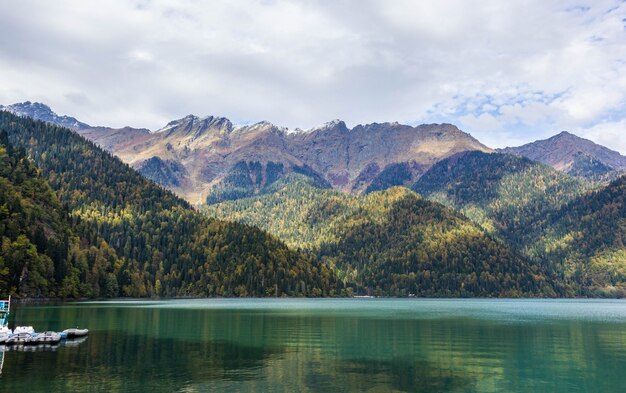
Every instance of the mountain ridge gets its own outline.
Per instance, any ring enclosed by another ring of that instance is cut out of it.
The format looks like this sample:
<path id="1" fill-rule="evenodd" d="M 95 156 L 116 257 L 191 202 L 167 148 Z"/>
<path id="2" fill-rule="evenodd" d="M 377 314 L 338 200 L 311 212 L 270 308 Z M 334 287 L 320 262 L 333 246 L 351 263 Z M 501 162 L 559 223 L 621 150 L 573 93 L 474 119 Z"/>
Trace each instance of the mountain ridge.
<path id="1" fill-rule="evenodd" d="M 441 159 L 461 151 L 471 150 L 492 151 L 476 139 L 451 124 L 428 124 L 413 126 L 393 122 L 362 124 L 349 128 L 343 120 L 335 119 L 318 127 L 290 130 L 265 121 L 249 125 L 235 125 L 227 118 L 216 116 L 199 117 L 194 115 L 174 120 L 156 131 L 131 128 L 118 129 L 103 127 L 73 127 L 77 132 L 116 155 L 146 176 L 171 189 L 192 203 L 203 203 L 218 193 L 221 198 L 261 192 L 258 187 L 248 187 L 245 192 L 229 193 L 224 181 L 232 172 L 248 163 L 259 163 L 263 170 L 257 176 L 272 178 L 273 174 L 266 173 L 268 164 L 273 168 L 282 167 L 279 177 L 304 167 L 314 178 L 322 178 L 334 188 L 349 193 L 363 193 L 389 166 L 404 162 L 409 167 L 407 183 L 413 181 L 426 169 Z M 58 118 L 49 113 L 45 116 L 35 111 L 30 116 L 52 122 Z M 172 166 L 185 168 L 179 171 L 168 170 Z M 170 173 L 175 173 L 176 179 L 169 179 Z M 165 163 L 155 162 L 155 157 Z"/>
<path id="2" fill-rule="evenodd" d="M 267 121 L 237 126 L 226 117 L 211 115 L 202 117 L 191 114 L 171 121 L 157 130 L 130 128 L 93 127 L 67 116 L 58 116 L 45 104 L 27 102 L 3 107 L 34 118 L 69 127 L 114 154 L 146 176 L 194 204 L 216 203 L 225 200 L 258 194 L 275 179 L 303 168 L 315 179 L 321 179 L 335 189 L 352 194 L 362 194 L 395 186 L 411 187 L 425 172 L 439 161 L 465 151 L 497 152 L 521 155 L 535 161 L 541 162 L 568 174 L 596 183 L 607 183 L 626 171 L 626 158 L 619 153 L 564 131 L 545 140 L 540 140 L 516 147 L 493 150 L 451 123 L 425 124 L 414 126 L 391 122 L 359 124 L 349 128 L 341 119 L 332 120 L 319 126 L 306 129 L 281 127 Z M 244 181 L 233 183 L 233 178 Z M 267 173 L 269 168 L 278 172 Z M 246 180 L 250 175 L 255 182 Z M 235 173 L 242 170 L 250 173 Z"/>
<path id="3" fill-rule="evenodd" d="M 26 102 L 12 104 L 5 106 L 0 104 L 0 110 L 4 110 L 19 116 L 25 116 L 57 125 L 77 130 L 91 128 L 91 126 L 85 123 L 78 121 L 76 118 L 68 116 L 58 116 L 48 105 L 37 102 L 24 101 Z"/>
<path id="4" fill-rule="evenodd" d="M 578 177 L 585 178 L 589 180 L 604 181 L 613 179 L 626 170 L 626 157 L 617 152 L 599 144 L 566 131 L 563 131 L 547 139 L 539 140 L 516 147 L 509 147 L 502 149 L 497 149 L 498 152 L 516 154 L 526 157 L 532 160 L 544 163 L 556 169 Z"/>

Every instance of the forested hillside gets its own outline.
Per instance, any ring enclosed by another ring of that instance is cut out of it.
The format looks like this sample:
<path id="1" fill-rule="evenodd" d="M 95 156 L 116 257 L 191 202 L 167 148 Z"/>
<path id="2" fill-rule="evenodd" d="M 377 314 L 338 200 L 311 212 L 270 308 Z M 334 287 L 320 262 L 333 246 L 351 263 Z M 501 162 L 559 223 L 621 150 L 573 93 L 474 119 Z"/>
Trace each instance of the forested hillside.
<path id="1" fill-rule="evenodd" d="M 313 187 L 309 180 L 292 178 L 287 181 L 276 182 L 274 192 L 261 196 L 223 203 L 205 208 L 209 215 L 256 225 L 280 237 L 293 247 L 303 247 L 313 255 L 334 266 L 343 282 L 358 292 L 394 295 L 445 296 L 492 296 L 555 295 L 541 267 L 532 265 L 501 242 L 492 238 L 469 220 L 440 205 L 423 199 L 407 189 L 397 187 L 381 192 L 372 193 L 365 197 L 350 196 L 333 190 L 323 190 Z"/>
<path id="2" fill-rule="evenodd" d="M 531 250 L 537 259 L 553 260 L 562 265 L 564 276 L 570 281 L 576 294 L 589 295 L 618 296 L 626 297 L 626 176 L 622 176 L 604 188 L 580 197 L 548 215 L 545 220 L 528 229 L 534 235 L 530 244 Z"/>
<path id="3" fill-rule="evenodd" d="M 62 264 L 67 258 L 69 239 L 69 227 L 68 222 L 54 193 L 45 181 L 39 175 L 36 167 L 29 162 L 22 151 L 16 151 L 8 142 L 7 134 L 0 131 L 0 283 L 1 295 L 5 296 L 10 292 L 33 294 L 48 294 L 50 285 L 54 278 L 53 272 L 62 268 Z"/>
<path id="4" fill-rule="evenodd" d="M 623 177 L 606 187 L 590 193 L 590 185 L 549 167 L 519 156 L 470 152 L 447 159 L 433 166 L 415 185 L 414 189 L 426 197 L 454 208 L 500 237 L 529 258 L 545 265 L 557 281 L 563 284 L 568 294 L 580 296 L 595 295 L 622 296 L 626 293 L 626 249 L 624 244 L 626 212 L 624 202 L 626 196 Z"/>
<path id="5" fill-rule="evenodd" d="M 469 152 L 460 154 L 440 162 L 424 174 L 413 187 L 415 191 L 428 199 L 436 201 L 459 211 L 491 232 L 518 246 L 522 246 L 527 243 L 528 226 L 545 220 L 547 214 L 579 196 L 591 187 L 587 184 L 544 165 L 519 156 L 495 153 Z"/>
<path id="6" fill-rule="evenodd" d="M 117 296 L 118 292 L 117 278 L 111 272 L 100 268 L 106 264 L 114 265 L 119 262 L 115 252 L 104 243 L 91 244 L 85 239 L 78 238 L 71 228 L 71 222 L 66 210 L 62 208 L 55 193 L 41 176 L 39 171 L 25 155 L 25 150 L 21 148 L 14 148 L 8 141 L 6 132 L 0 130 L 0 295 L 5 296 L 9 294 L 32 297 L 47 296 L 70 296 L 74 295 Z"/>
<path id="7" fill-rule="evenodd" d="M 41 174 L 55 191 L 60 204 L 69 216 L 72 229 L 85 242 L 108 250 L 104 258 L 91 258 L 81 254 L 68 271 L 53 270 L 56 280 L 52 281 L 48 295 L 55 293 L 64 296 L 178 296 L 185 295 L 208 296 L 231 296 L 332 295 L 338 290 L 333 273 L 322 264 L 289 249 L 279 240 L 256 228 L 209 219 L 193 210 L 188 204 L 167 191 L 145 179 L 122 162 L 70 130 L 0 112 L 0 130 L 7 132 L 10 143 L 27 154 L 41 170 Z"/>

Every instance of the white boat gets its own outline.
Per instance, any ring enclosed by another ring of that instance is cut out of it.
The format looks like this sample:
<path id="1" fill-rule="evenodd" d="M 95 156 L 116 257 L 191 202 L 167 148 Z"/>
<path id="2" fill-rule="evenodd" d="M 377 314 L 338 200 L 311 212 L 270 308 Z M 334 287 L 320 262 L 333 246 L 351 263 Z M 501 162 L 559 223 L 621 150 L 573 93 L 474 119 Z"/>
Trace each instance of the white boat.
<path id="1" fill-rule="evenodd" d="M 73 328 L 69 329 L 66 329 L 61 333 L 65 333 L 67 338 L 71 338 L 80 337 L 86 336 L 88 333 L 88 329 L 84 329 Z"/>
<path id="2" fill-rule="evenodd" d="M 67 329 L 60 333 L 52 331 L 46 331 L 38 334 L 32 326 L 18 326 L 12 331 L 8 327 L 8 323 L 11 298 L 7 300 L 0 300 L 0 346 L 6 349 L 10 348 L 22 350 L 23 349 L 32 349 L 31 347 L 56 349 L 56 345 L 65 339 L 79 338 L 76 343 L 84 341 L 88 333 L 88 329 L 83 329 L 75 328 Z"/>
<path id="3" fill-rule="evenodd" d="M 33 335 L 35 332 L 34 328 L 31 326 L 18 326 L 13 330 L 13 334 L 16 334 L 25 333 Z"/>
<path id="4" fill-rule="evenodd" d="M 4 343 L 9 336 L 13 334 L 12 330 L 10 329 L 6 326 L 1 326 L 0 329 L 0 344 Z"/>

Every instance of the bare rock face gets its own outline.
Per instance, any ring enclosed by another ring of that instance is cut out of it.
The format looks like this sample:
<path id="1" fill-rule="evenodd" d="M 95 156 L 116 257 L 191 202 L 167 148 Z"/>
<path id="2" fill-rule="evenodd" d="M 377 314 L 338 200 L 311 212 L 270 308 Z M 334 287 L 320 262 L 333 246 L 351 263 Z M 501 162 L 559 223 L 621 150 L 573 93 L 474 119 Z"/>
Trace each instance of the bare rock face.
<path id="1" fill-rule="evenodd" d="M 230 195 L 248 195 L 260 192 L 264 186 L 294 171 L 313 179 L 319 184 L 330 184 L 333 188 L 352 193 L 364 193 L 375 179 L 377 188 L 412 182 L 433 164 L 456 153 L 469 150 L 490 151 L 487 147 L 451 124 L 431 124 L 414 127 L 397 123 L 375 123 L 348 128 L 343 121 L 335 120 L 313 129 L 292 132 L 267 122 L 244 126 L 235 126 L 227 118 L 211 116 L 201 118 L 190 114 L 151 133 L 147 129 L 94 127 L 74 120 L 77 125 L 73 129 L 113 153 L 148 177 L 171 189 L 192 203 L 203 203 L 218 190 L 221 196 L 210 200 L 219 200 Z M 54 123 L 60 121 L 68 123 L 45 106 L 52 115 L 36 118 Z"/>
<path id="2" fill-rule="evenodd" d="M 264 122 L 242 127 L 235 127 L 227 119 L 210 117 L 203 119 L 188 117 L 171 123 L 163 129 L 151 134 L 148 138 L 137 136 L 137 143 L 125 143 L 123 148 L 111 150 L 132 165 L 155 156 L 168 160 L 179 161 L 186 169 L 190 180 L 187 187 L 172 188 L 192 202 L 201 202 L 223 183 L 233 168 L 242 163 L 260 163 L 263 169 L 270 163 L 282 165 L 285 174 L 304 167 L 312 177 L 326 180 L 333 188 L 348 192 L 359 193 L 364 192 L 379 173 L 394 164 L 406 163 L 410 175 L 406 182 L 413 181 L 430 166 L 442 159 L 459 152 L 471 150 L 490 151 L 486 146 L 449 124 L 434 124 L 415 127 L 393 123 L 361 125 L 349 129 L 344 122 L 337 120 L 307 131 L 289 132 L 270 123 Z"/>
<path id="3" fill-rule="evenodd" d="M 582 177 L 592 180 L 610 178 L 612 173 L 616 175 L 626 170 L 626 157 L 617 152 L 588 140 L 564 131 L 550 138 L 533 142 L 519 147 L 507 147 L 499 152 L 517 154 L 548 165 L 556 169 L 578 177 Z"/>
<path id="4" fill-rule="evenodd" d="M 189 181 L 187 172 L 184 166 L 175 161 L 163 160 L 158 157 L 153 157 L 141 163 L 137 168 L 142 175 L 151 179 L 162 186 L 168 188 L 184 188 L 186 183 Z"/>
<path id="5" fill-rule="evenodd" d="M 335 188 L 348 192 L 360 192 L 367 188 L 368 183 L 382 170 L 393 164 L 404 163 L 412 163 L 412 167 L 429 167 L 438 161 L 458 152 L 470 150 L 491 151 L 468 134 L 449 124 L 432 124 L 415 127 L 393 123 L 376 123 L 365 125 L 359 125 L 350 130 L 343 122 L 335 121 L 324 126 L 307 132 L 289 135 L 289 147 L 292 154 L 325 176 Z"/>
<path id="6" fill-rule="evenodd" d="M 324 126 L 307 131 L 293 134 L 288 136 L 287 150 L 292 155 L 308 165 L 313 169 L 323 175 L 330 183 L 335 188 L 344 189 L 349 186 L 350 178 L 349 165 L 350 161 L 349 150 L 351 136 L 350 131 L 343 121 L 335 120 L 324 125 Z"/>

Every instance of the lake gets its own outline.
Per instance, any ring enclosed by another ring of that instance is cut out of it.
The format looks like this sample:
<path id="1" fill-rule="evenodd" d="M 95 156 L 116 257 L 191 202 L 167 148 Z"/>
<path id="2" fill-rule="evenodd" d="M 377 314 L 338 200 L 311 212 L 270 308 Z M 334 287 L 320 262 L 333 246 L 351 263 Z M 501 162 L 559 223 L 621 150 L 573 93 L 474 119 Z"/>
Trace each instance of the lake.
<path id="1" fill-rule="evenodd" d="M 0 380 L 0 392 L 73 392 L 96 391 L 202 392 L 215 391 L 250 392 L 394 392 L 624 392 L 626 388 L 626 302 L 618 300 L 325 299 L 203 299 L 196 300 L 72 302 L 60 304 L 18 305 L 11 319 L 22 325 L 32 325 L 38 330 L 59 330 L 76 326 L 90 328 L 88 339 L 73 346 L 60 346 L 53 350 L 33 352 L 5 351 Z"/>

